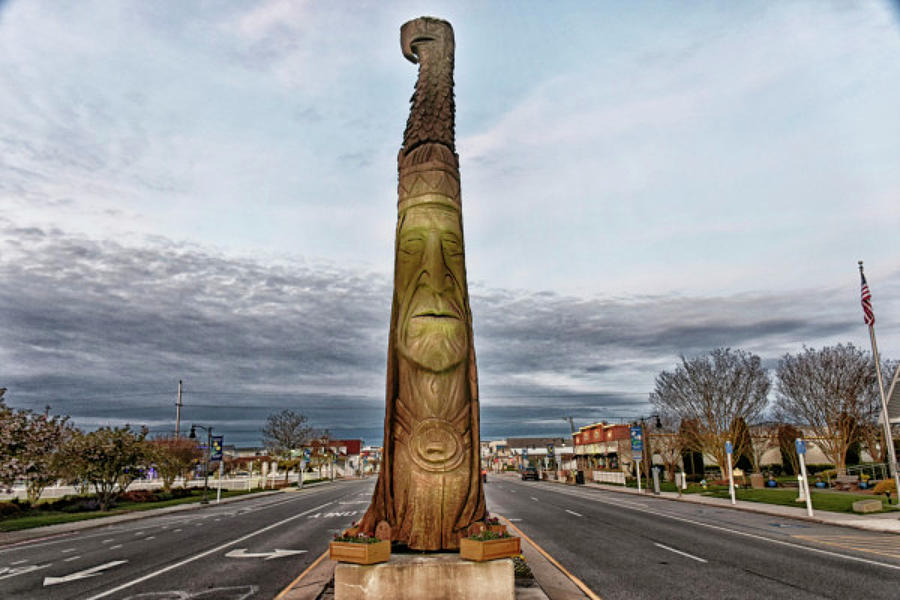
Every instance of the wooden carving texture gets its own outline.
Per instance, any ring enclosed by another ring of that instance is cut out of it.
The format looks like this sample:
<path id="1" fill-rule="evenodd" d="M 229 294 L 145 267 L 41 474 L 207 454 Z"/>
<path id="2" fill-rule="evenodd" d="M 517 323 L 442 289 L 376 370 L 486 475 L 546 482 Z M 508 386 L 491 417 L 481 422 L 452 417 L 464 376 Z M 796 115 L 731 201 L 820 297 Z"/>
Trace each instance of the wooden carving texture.
<path id="1" fill-rule="evenodd" d="M 443 268 L 441 278 L 453 283 L 449 292 L 429 291 L 436 298 L 445 292 L 447 300 L 434 300 L 435 307 L 453 306 L 456 337 L 466 342 L 454 359 L 438 365 L 410 358 L 411 351 L 401 352 L 403 334 L 416 290 L 418 267 L 400 259 L 400 237 L 405 223 L 429 215 L 458 235 L 462 254 L 462 228 L 458 160 L 455 152 L 453 78 L 454 43 L 452 29 L 446 21 L 425 17 L 408 22 L 401 29 L 401 44 L 406 57 L 420 66 L 398 163 L 399 172 L 397 245 L 395 249 L 395 279 L 388 350 L 384 447 L 381 468 L 371 503 L 360 524 L 360 531 L 388 533 L 393 541 L 417 550 L 457 549 L 469 526 L 484 519 L 485 505 L 480 470 L 478 386 L 470 307 L 465 277 L 464 254 L 452 260 L 459 261 Z"/>

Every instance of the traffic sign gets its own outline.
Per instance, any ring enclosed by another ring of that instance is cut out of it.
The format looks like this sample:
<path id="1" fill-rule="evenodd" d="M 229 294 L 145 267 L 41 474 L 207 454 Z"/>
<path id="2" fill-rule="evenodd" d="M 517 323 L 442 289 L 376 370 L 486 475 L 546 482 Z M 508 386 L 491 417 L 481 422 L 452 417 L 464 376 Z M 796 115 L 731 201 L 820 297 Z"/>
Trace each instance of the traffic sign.
<path id="1" fill-rule="evenodd" d="M 733 446 L 732 442 L 728 441 L 726 441 L 725 446 L 726 454 L 730 455 L 733 454 Z"/>
<path id="2" fill-rule="evenodd" d="M 805 455 L 806 451 L 806 444 L 804 440 L 798 438 L 795 441 L 795 446 L 796 450 L 799 455 Z"/>

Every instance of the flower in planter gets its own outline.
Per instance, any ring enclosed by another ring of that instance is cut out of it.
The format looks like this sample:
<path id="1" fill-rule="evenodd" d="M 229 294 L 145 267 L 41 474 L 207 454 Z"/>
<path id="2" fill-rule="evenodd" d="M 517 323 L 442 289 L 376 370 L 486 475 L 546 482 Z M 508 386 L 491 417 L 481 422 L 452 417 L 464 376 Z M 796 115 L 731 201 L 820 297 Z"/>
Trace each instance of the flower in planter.
<path id="1" fill-rule="evenodd" d="M 469 536 L 468 539 L 479 541 L 485 541 L 506 538 L 512 537 L 507 532 L 500 533 L 488 530 L 486 530 L 478 534 Z"/>

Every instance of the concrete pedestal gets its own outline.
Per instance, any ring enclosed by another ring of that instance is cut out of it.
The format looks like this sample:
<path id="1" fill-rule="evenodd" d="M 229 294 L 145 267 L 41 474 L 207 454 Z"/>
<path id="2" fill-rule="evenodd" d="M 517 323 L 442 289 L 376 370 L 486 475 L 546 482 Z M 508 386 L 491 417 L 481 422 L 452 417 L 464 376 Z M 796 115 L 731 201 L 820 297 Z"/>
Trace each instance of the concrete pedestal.
<path id="1" fill-rule="evenodd" d="M 393 554 L 389 562 L 372 565 L 337 564 L 334 576 L 335 600 L 352 600 L 373 599 L 398 600 L 515 600 L 514 566 L 511 559 L 476 562 L 462 560 L 456 553 L 423 555 L 411 554 Z"/>

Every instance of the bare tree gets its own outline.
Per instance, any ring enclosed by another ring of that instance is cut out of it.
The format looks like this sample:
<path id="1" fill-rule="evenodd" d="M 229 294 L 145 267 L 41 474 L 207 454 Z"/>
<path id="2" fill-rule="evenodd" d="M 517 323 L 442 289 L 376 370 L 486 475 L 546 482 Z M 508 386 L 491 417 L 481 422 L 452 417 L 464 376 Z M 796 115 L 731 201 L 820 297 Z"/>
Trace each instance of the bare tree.
<path id="1" fill-rule="evenodd" d="M 292 451 L 302 448 L 316 433 L 309 425 L 307 417 L 290 409 L 286 409 L 278 413 L 269 415 L 262 430 L 263 444 L 271 455 L 289 458 Z"/>
<path id="2" fill-rule="evenodd" d="M 752 442 L 749 455 L 751 459 L 754 472 L 760 473 L 762 469 L 762 461 L 764 456 L 768 451 L 778 447 L 778 436 L 777 438 L 778 427 L 778 423 L 764 423 L 751 428 L 751 438 Z"/>
<path id="3" fill-rule="evenodd" d="M 786 421 L 813 429 L 819 439 L 818 444 L 839 473 L 845 473 L 848 449 L 862 437 L 867 425 L 876 421 L 881 406 L 873 360 L 870 354 L 850 344 L 839 344 L 818 350 L 807 348 L 795 355 L 785 354 L 777 367 L 776 412 Z"/>
<path id="4" fill-rule="evenodd" d="M 663 462 L 667 481 L 674 481 L 676 472 L 682 459 L 682 455 L 686 445 L 683 437 L 680 432 L 679 423 L 670 417 L 662 419 L 662 428 L 648 435 L 648 443 L 651 450 L 651 457 L 654 453 L 659 456 Z"/>
<path id="5" fill-rule="evenodd" d="M 691 446 L 715 458 L 721 469 L 727 464 L 724 443 L 733 437 L 736 419 L 741 418 L 747 422 L 756 422 L 767 406 L 767 395 L 771 385 L 768 374 L 761 364 L 761 360 L 758 356 L 742 350 L 732 350 L 728 348 L 717 348 L 707 355 L 689 360 L 682 356 L 680 365 L 672 372 L 664 371 L 657 376 L 654 390 L 650 395 L 650 401 L 660 413 L 694 422 L 692 440 L 687 440 Z"/>

